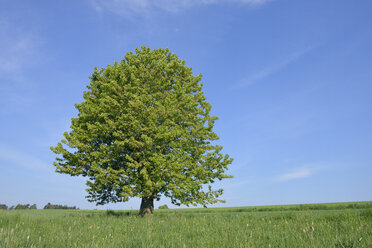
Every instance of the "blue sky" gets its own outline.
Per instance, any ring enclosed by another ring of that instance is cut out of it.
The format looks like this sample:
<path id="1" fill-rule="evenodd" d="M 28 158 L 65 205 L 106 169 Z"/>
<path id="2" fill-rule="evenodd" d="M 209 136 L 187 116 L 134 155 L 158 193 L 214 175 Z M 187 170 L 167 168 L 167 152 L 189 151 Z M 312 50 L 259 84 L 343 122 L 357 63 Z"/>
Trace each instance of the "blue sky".
<path id="1" fill-rule="evenodd" d="M 215 184 L 225 189 L 223 198 L 228 202 L 214 206 L 238 206 L 305 203 L 359 201 L 372 200 L 372 15 L 372 2 L 368 0 L 229 0 L 164 0 L 154 1 L 146 0 L 4 1 L 0 5 L 0 202 L 9 206 L 21 203 L 36 203 L 39 208 L 48 203 L 75 205 L 84 209 L 138 209 L 140 200 L 136 198 L 126 203 L 110 204 L 100 207 L 86 201 L 85 179 L 55 173 L 52 165 L 55 155 L 48 149 L 61 139 L 63 132 L 69 130 L 70 118 L 78 115 L 73 105 L 82 101 L 82 95 L 95 66 L 104 67 L 122 58 L 126 52 L 143 45 L 153 48 L 167 47 L 192 67 L 195 74 L 202 73 L 205 93 L 212 106 L 212 113 L 220 118 L 216 123 L 215 130 L 220 137 L 219 144 L 235 159 L 228 172 L 235 177 Z M 155 207 L 165 203 L 172 207 L 168 199 L 163 198 Z"/>

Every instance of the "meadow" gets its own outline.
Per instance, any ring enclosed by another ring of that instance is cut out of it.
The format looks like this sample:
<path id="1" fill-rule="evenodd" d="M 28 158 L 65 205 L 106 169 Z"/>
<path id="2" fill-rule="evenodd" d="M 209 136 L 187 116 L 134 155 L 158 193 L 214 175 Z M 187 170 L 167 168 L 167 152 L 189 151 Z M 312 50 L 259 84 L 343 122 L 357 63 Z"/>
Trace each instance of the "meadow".
<path id="1" fill-rule="evenodd" d="M 356 203 L 337 203 L 252 207 L 192 209 L 155 210 L 154 216 L 144 217 L 138 216 L 138 211 L 68 210 L 22 210 L 0 211 L 0 247 L 116 247 L 266 247 L 364 247 L 372 247 L 372 202 L 360 202 Z"/>

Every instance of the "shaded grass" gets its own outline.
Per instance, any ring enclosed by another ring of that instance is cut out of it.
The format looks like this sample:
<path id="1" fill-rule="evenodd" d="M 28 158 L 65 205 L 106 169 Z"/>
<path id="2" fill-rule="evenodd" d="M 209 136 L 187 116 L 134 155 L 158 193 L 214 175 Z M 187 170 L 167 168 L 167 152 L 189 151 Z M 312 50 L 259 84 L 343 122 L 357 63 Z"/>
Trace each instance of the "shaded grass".
<path id="1" fill-rule="evenodd" d="M 0 211 L 0 247 L 372 247 L 372 207 L 371 202 L 358 203 L 325 204 L 311 204 L 311 208 L 315 209 L 305 208 L 301 205 L 275 206 L 236 208 L 191 209 L 167 210 L 157 210 L 154 216 L 143 218 L 137 215 L 138 211 L 48 210 L 34 210 Z"/>

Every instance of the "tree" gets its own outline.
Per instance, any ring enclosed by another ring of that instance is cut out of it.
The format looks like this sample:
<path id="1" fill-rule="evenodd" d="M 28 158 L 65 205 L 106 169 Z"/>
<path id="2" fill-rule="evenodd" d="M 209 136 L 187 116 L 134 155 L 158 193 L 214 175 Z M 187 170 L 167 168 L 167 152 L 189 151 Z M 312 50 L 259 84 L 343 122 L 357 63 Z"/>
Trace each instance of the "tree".
<path id="1" fill-rule="evenodd" d="M 169 209 L 169 207 L 165 204 L 160 206 L 159 205 L 159 209 Z"/>
<path id="2" fill-rule="evenodd" d="M 54 163 L 57 172 L 76 176 L 81 175 L 89 178 L 86 183 L 89 201 L 101 205 L 111 202 L 121 202 L 133 197 L 141 197 L 140 215 L 153 214 L 153 199 L 159 200 L 162 195 L 170 197 L 173 204 L 195 205 L 200 204 L 204 206 L 223 201 L 217 198 L 222 194 L 222 189 L 212 191 L 211 184 L 217 179 L 232 177 L 224 174 L 232 160 L 228 155 L 221 154 L 221 146 L 214 144 L 218 137 L 213 131 L 214 123 L 218 118 L 210 115 L 211 104 L 207 102 L 202 90 L 201 75 L 193 76 L 191 67 L 185 66 L 185 61 L 181 60 L 167 49 L 151 49 L 144 46 L 126 54 L 122 60 L 99 70 L 95 68 L 86 91 L 83 94 L 84 102 L 74 105 L 79 112 L 77 117 L 71 119 L 70 132 L 64 132 L 64 139 L 50 150 L 59 155 Z"/>
<path id="3" fill-rule="evenodd" d="M 17 204 L 15 208 L 15 210 L 20 210 L 29 209 L 30 205 L 31 204 Z"/>
<path id="4" fill-rule="evenodd" d="M 52 204 L 51 203 L 47 203 L 47 205 L 45 205 L 43 209 L 52 209 Z"/>
<path id="5" fill-rule="evenodd" d="M 67 209 L 74 210 L 79 209 L 75 207 L 77 206 L 74 206 L 70 207 L 66 205 L 62 205 L 56 204 L 47 203 L 47 205 L 45 205 L 43 209 Z"/>
<path id="6" fill-rule="evenodd" d="M 0 204 L 0 210 L 7 210 L 8 208 L 9 207 L 5 204 Z"/>
<path id="7" fill-rule="evenodd" d="M 37 208 L 36 204 L 32 204 L 34 205 L 31 205 L 29 209 L 37 209 Z"/>

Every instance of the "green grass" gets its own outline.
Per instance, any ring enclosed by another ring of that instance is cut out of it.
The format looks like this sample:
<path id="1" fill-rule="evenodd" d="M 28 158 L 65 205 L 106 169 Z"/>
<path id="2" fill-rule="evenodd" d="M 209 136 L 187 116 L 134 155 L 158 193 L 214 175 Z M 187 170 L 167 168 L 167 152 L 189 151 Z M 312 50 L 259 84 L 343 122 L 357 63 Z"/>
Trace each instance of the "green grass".
<path id="1" fill-rule="evenodd" d="M 298 205 L 253 207 L 162 210 L 156 210 L 154 216 L 144 218 L 137 216 L 137 211 L 50 210 L 24 210 L 0 211 L 0 247 L 127 247 L 338 247 L 372 247 L 372 202 L 362 202 L 358 203 L 345 203 Z"/>

